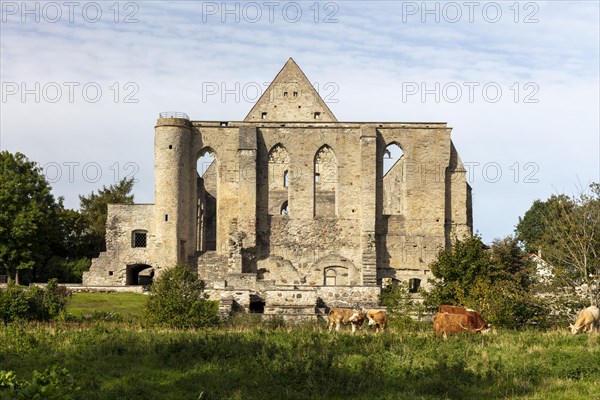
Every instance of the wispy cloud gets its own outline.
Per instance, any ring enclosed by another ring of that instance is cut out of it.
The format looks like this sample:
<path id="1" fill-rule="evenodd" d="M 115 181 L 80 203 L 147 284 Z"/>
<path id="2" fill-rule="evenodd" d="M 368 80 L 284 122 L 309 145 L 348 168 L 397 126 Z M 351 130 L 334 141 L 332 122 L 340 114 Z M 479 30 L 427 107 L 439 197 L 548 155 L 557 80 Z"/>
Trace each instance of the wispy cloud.
<path id="1" fill-rule="evenodd" d="M 544 198 L 557 189 L 569 188 L 576 181 L 600 180 L 599 130 L 599 2 L 501 2 L 502 18 L 494 24 L 486 20 L 480 10 L 488 3 L 481 3 L 469 23 L 463 3 L 461 20 L 451 23 L 452 14 L 441 15 L 437 23 L 432 15 L 406 13 L 413 6 L 421 7 L 423 2 L 317 2 L 318 18 L 315 24 L 315 2 L 298 2 L 304 13 L 297 23 L 287 21 L 280 10 L 288 3 L 279 4 L 272 23 L 262 2 L 262 18 L 254 24 L 248 21 L 253 15 L 241 15 L 237 24 L 234 14 L 203 14 L 209 4 L 221 7 L 223 2 L 116 2 L 120 10 L 117 24 L 110 8 L 113 2 L 102 3 L 103 15 L 97 23 L 89 23 L 76 12 L 73 24 L 64 18 L 56 23 L 21 23 L 21 15 L 2 15 L 7 20 L 0 25 L 0 81 L 31 85 L 55 83 L 78 82 L 74 101 L 36 102 L 31 94 L 22 102 L 17 94 L 0 103 L 0 147 L 23 152 L 43 165 L 57 162 L 63 175 L 52 184 L 56 193 L 65 195 L 67 206 L 78 207 L 77 194 L 86 193 L 137 169 L 136 200 L 153 202 L 153 128 L 158 112 L 173 109 L 187 112 L 193 119 L 242 119 L 253 103 L 229 95 L 224 104 L 218 95 L 203 101 L 202 87 L 207 82 L 215 82 L 229 88 L 254 82 L 261 84 L 272 79 L 290 55 L 296 60 L 314 83 L 334 82 L 338 89 L 330 106 L 339 120 L 447 121 L 454 128 L 453 137 L 464 161 L 480 165 L 473 175 L 475 224 L 486 240 L 510 233 L 514 224 L 535 198 Z M 437 102 L 431 94 L 422 99 L 421 93 L 402 99 L 407 83 L 428 89 L 458 84 L 465 91 L 455 104 L 444 95 Z M 495 103 L 485 100 L 480 89 L 490 82 L 502 88 L 502 97 Z M 97 83 L 103 92 L 96 103 L 87 101 L 80 90 L 86 83 Z M 82 174 L 86 163 L 98 163 L 103 176 L 96 181 Z M 480 170 L 491 163 L 499 164 L 503 177 L 496 182 Z M 532 92 L 526 83 L 537 84 L 536 103 L 525 103 L 522 98 Z M 473 102 L 467 100 L 468 82 L 478 82 Z M 134 3 L 136 23 L 122 23 L 133 10 L 124 7 Z M 523 182 L 535 163 L 537 182 Z M 430 9 L 447 7 L 445 2 L 427 2 Z M 77 173 L 72 180 L 65 177 L 70 164 Z M 228 3 L 229 7 L 242 9 L 245 3 Z M 526 16 L 539 20 L 535 23 L 523 23 Z M 327 15 L 338 23 L 323 23 Z M 124 102 L 127 95 L 138 102 Z"/>

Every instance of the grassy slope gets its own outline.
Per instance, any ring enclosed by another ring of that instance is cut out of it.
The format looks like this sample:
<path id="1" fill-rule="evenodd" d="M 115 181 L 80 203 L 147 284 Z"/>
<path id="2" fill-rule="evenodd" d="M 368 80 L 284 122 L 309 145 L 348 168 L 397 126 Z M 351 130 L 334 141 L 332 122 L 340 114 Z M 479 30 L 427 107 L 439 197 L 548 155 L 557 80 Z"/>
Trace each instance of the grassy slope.
<path id="1" fill-rule="evenodd" d="M 256 329 L 245 331 L 218 329 L 197 332 L 148 329 L 114 322 L 72 326 L 14 325 L 0 328 L 0 369 L 15 370 L 22 378 L 29 378 L 32 371 L 54 364 L 68 368 L 82 388 L 82 399 L 153 399 L 168 400 L 201 399 L 467 399 L 596 399 L 600 393 L 600 335 L 571 336 L 565 332 L 520 332 L 502 331 L 495 335 L 451 337 L 446 341 L 434 337 L 428 332 L 388 333 L 378 336 L 363 333 L 353 336 L 346 333 L 331 335 L 324 332 L 323 327 L 278 330 Z"/>
<path id="2" fill-rule="evenodd" d="M 142 316 L 147 298 L 147 295 L 136 293 L 73 293 L 73 294 L 67 305 L 67 312 L 80 318 L 84 314 L 91 314 L 95 311 L 104 312 L 114 312 L 126 316 Z"/>

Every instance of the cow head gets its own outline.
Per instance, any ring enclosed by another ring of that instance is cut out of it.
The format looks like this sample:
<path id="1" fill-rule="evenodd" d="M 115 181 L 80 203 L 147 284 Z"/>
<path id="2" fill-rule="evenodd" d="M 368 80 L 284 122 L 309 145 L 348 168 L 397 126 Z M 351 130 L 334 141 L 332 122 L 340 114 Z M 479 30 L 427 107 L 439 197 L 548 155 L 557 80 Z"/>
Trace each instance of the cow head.
<path id="1" fill-rule="evenodd" d="M 483 326 L 482 327 L 475 330 L 476 332 L 480 332 L 481 334 L 486 335 L 491 331 L 490 327 L 487 325 Z"/>
<path id="2" fill-rule="evenodd" d="M 570 324 L 569 327 L 571 331 L 572 334 L 574 335 L 578 334 L 581 328 L 582 327 L 577 327 L 572 324 Z"/>
<path id="3" fill-rule="evenodd" d="M 353 314 L 351 316 L 348 320 L 349 321 L 356 324 L 361 325 L 364 321 L 364 315 L 362 311 L 357 310 L 353 310 Z"/>

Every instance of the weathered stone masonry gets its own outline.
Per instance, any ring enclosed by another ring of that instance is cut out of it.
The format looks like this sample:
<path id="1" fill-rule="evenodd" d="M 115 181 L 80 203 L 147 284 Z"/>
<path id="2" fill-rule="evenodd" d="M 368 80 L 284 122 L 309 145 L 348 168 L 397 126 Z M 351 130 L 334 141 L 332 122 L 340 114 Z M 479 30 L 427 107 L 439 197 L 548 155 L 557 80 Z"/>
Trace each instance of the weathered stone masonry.
<path id="1" fill-rule="evenodd" d="M 150 270 L 155 276 L 180 262 L 192 265 L 206 282 L 212 297 L 236 308 L 283 315 L 305 317 L 313 315 L 318 298 L 327 305 L 367 305 L 376 303 L 382 282 L 390 280 L 409 281 L 414 291 L 419 285 L 426 286 L 429 275 L 428 265 L 440 249 L 451 245 L 452 237 L 470 235 L 472 230 L 471 194 L 464 167 L 450 138 L 451 129 L 445 123 L 339 122 L 291 58 L 243 121 L 194 121 L 169 115 L 159 118 L 155 130 L 155 203 L 151 205 L 110 205 L 107 225 L 107 251 L 94 260 L 91 269 L 84 276 L 84 285 L 135 285 L 146 281 Z M 197 173 L 198 160 L 209 155 L 215 159 L 202 176 Z"/>

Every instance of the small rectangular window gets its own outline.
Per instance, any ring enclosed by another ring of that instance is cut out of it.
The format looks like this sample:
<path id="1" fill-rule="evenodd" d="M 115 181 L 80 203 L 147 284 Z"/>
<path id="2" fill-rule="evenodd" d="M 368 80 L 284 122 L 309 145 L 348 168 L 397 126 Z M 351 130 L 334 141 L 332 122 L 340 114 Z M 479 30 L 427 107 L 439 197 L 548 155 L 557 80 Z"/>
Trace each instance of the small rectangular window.
<path id="1" fill-rule="evenodd" d="M 421 280 L 417 278 L 411 278 L 413 279 L 409 279 L 409 292 L 412 293 L 417 293 L 419 289 L 421 282 Z"/>
<path id="2" fill-rule="evenodd" d="M 267 112 L 262 112 L 261 117 L 262 119 L 266 119 L 267 115 Z"/>
<path id="3" fill-rule="evenodd" d="M 288 92 L 286 91 L 284 91 L 283 96 L 286 97 L 288 96 Z"/>
<path id="4" fill-rule="evenodd" d="M 293 97 L 297 97 L 298 96 L 298 92 L 294 91 L 293 93 Z"/>
<path id="5" fill-rule="evenodd" d="M 314 115 L 314 119 L 320 119 L 320 112 L 315 112 Z"/>
<path id="6" fill-rule="evenodd" d="M 134 232 L 133 235 L 133 247 L 138 248 L 143 248 L 147 247 L 147 233 L 145 232 Z"/>

